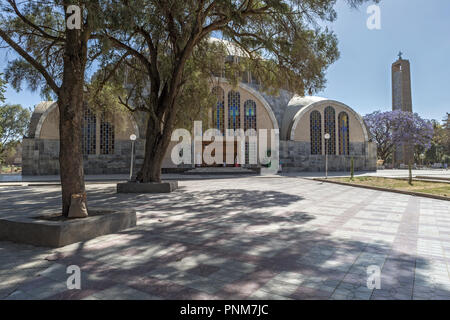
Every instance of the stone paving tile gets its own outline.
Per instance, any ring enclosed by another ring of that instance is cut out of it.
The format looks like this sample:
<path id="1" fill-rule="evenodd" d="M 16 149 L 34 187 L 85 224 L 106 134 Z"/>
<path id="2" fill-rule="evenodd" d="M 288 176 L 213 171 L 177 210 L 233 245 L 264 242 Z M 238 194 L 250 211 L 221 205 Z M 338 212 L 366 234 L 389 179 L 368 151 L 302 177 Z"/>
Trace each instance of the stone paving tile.
<path id="1" fill-rule="evenodd" d="M 19 291 L 15 291 L 7 296 L 5 299 L 6 300 L 33 300 L 37 299 L 33 296 L 25 292 L 18 290 Z"/>
<path id="2" fill-rule="evenodd" d="M 250 300 L 293 300 L 288 296 L 283 296 L 275 294 L 276 293 L 266 291 L 262 289 L 256 291 L 247 298 Z"/>
<path id="3" fill-rule="evenodd" d="M 307 287 L 300 287 L 291 296 L 292 299 L 297 300 L 326 300 L 330 299 L 331 294 L 330 293 Z"/>
<path id="4" fill-rule="evenodd" d="M 95 298 L 101 300 L 161 300 L 160 297 L 150 295 L 138 290 L 122 285 L 116 285 L 116 286 L 100 291 L 92 295 Z M 88 298 L 90 297 L 85 297 Z"/>
<path id="5" fill-rule="evenodd" d="M 136 228 L 58 249 L 36 248 L 32 246 L 0 242 L 0 299 L 180 299 L 357 299 L 450 299 L 450 206 L 449 202 L 320 183 L 303 179 L 285 177 L 268 179 L 258 177 L 179 182 L 183 188 L 169 195 L 116 195 L 114 185 L 88 185 L 89 201 L 98 204 L 107 203 L 118 208 L 126 208 L 133 204 L 138 210 L 139 223 Z M 0 194 L 0 215 L 13 215 L 18 212 L 52 211 L 59 206 L 59 189 L 54 187 L 8 189 Z M 82 290 L 68 290 L 66 268 L 69 264 L 81 266 Z M 381 290 L 368 290 L 367 285 L 367 267 L 373 265 L 381 267 Z M 23 205 L 24 198 L 30 205 Z"/>
<path id="6" fill-rule="evenodd" d="M 21 287 L 20 289 L 26 293 L 30 295 L 35 299 L 46 299 L 50 297 L 61 293 L 67 290 L 67 286 L 66 282 L 56 281 L 48 279 L 50 280 L 44 281 L 37 285 Z"/>

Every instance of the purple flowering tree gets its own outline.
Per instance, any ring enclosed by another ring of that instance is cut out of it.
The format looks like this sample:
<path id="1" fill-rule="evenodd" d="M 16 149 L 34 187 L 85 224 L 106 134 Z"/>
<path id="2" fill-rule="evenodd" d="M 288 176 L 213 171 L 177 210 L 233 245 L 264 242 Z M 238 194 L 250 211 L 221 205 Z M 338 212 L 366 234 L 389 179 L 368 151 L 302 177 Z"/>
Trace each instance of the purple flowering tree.
<path id="1" fill-rule="evenodd" d="M 420 146 L 426 149 L 430 148 L 434 133 L 432 122 L 421 118 L 417 113 L 413 113 L 397 110 L 385 112 L 377 111 L 364 117 L 365 122 L 374 142 L 378 144 L 378 157 L 385 161 L 392 155 L 395 145 L 399 144 L 408 145 L 415 147 Z"/>

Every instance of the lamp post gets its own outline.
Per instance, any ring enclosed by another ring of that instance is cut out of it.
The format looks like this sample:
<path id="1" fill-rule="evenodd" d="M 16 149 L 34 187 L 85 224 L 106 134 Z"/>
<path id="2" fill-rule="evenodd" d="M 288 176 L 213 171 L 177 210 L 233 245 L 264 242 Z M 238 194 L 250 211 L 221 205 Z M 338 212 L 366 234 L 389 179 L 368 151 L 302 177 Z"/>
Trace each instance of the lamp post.
<path id="1" fill-rule="evenodd" d="M 130 173 L 130 183 L 132 180 L 133 174 L 134 156 L 134 152 L 135 142 L 137 138 L 138 137 L 134 134 L 133 133 L 130 137 L 131 143 L 132 143 L 131 156 Z"/>
<path id="2" fill-rule="evenodd" d="M 326 133 L 324 137 L 325 139 L 325 146 L 326 162 L 325 167 L 326 175 L 326 179 L 328 179 L 328 143 L 331 136 L 329 133 Z"/>
<path id="3" fill-rule="evenodd" d="M 423 168 L 423 161 L 426 157 L 427 156 L 423 153 L 421 155 L 420 153 L 421 164 Z"/>

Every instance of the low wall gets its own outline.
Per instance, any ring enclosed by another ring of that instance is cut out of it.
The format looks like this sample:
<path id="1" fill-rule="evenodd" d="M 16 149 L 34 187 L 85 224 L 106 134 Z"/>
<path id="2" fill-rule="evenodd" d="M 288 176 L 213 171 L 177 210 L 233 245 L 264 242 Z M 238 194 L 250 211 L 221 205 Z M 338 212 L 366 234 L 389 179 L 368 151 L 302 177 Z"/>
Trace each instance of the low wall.
<path id="1" fill-rule="evenodd" d="M 59 175 L 59 140 L 27 139 L 23 139 L 23 163 L 22 174 L 27 176 L 42 175 Z M 115 153 L 112 155 L 86 155 L 83 160 L 84 164 L 84 170 L 85 174 L 129 174 L 131 157 L 131 145 L 130 141 L 115 141 Z M 144 150 L 144 140 L 139 140 L 136 144 L 136 151 L 135 168 L 139 168 L 143 164 Z"/>
<path id="2" fill-rule="evenodd" d="M 305 142 L 287 141 L 280 141 L 280 159 L 283 172 L 320 172 L 325 171 L 326 155 L 310 155 L 311 151 L 310 143 Z M 375 155 L 372 143 L 351 143 L 350 148 L 350 155 L 346 156 L 339 155 L 328 155 L 328 167 L 329 171 L 350 171 L 352 157 L 354 159 L 354 171 L 376 171 L 376 145 L 375 148 Z"/>

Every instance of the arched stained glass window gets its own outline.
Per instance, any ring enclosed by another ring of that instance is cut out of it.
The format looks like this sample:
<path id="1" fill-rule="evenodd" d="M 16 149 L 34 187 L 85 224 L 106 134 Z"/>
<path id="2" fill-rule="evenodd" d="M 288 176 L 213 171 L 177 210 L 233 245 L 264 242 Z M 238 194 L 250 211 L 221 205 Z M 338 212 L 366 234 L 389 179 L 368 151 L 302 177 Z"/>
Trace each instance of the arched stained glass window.
<path id="1" fill-rule="evenodd" d="M 82 149 L 84 155 L 91 155 L 96 154 L 96 123 L 97 121 L 95 113 L 89 108 L 85 105 L 84 110 L 82 129 Z"/>
<path id="2" fill-rule="evenodd" d="M 311 154 L 314 155 L 321 155 L 322 153 L 322 135 L 321 116 L 320 112 L 316 111 L 313 111 L 310 116 L 310 122 L 311 144 Z"/>
<path id="3" fill-rule="evenodd" d="M 108 121 L 104 113 L 103 113 L 101 118 L 100 129 L 100 154 L 105 155 L 114 154 L 114 146 L 115 142 L 114 125 L 110 122 Z"/>
<path id="4" fill-rule="evenodd" d="M 349 117 L 347 113 L 342 111 L 339 115 L 339 151 L 340 155 L 349 155 Z"/>
<path id="5" fill-rule="evenodd" d="M 213 108 L 212 116 L 213 128 L 220 130 L 223 135 L 225 130 L 224 115 L 225 93 L 223 89 L 220 87 L 214 87 L 212 91 L 213 93 L 217 98 L 217 102 L 215 108 Z"/>
<path id="6" fill-rule="evenodd" d="M 244 129 L 247 133 L 245 133 L 249 136 L 256 136 L 257 125 L 256 110 L 256 102 L 252 100 L 247 100 L 244 104 Z M 245 143 L 245 164 L 253 165 L 257 163 L 257 144 L 254 140 L 250 140 Z M 251 132 L 247 132 L 248 130 L 255 130 L 255 132 Z"/>
<path id="7" fill-rule="evenodd" d="M 236 130 L 241 128 L 240 123 L 240 93 L 236 91 L 230 91 L 228 94 L 228 129 L 231 129 Z"/>
<path id="8" fill-rule="evenodd" d="M 247 100 L 244 104 L 244 113 L 245 111 L 244 118 L 244 130 L 246 131 L 250 129 L 254 129 L 255 130 L 257 129 L 256 120 L 256 102 L 252 100 Z"/>
<path id="9" fill-rule="evenodd" d="M 335 117 L 336 113 L 334 108 L 329 106 L 325 110 L 324 116 L 325 122 L 325 133 L 326 133 L 330 134 L 331 138 L 326 143 L 326 150 L 327 154 L 332 155 L 336 155 L 336 128 Z"/>

